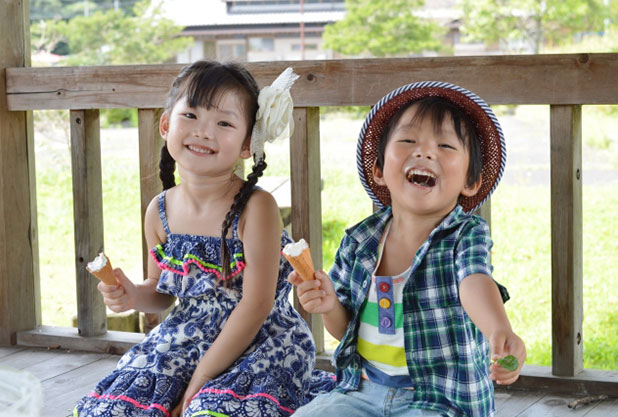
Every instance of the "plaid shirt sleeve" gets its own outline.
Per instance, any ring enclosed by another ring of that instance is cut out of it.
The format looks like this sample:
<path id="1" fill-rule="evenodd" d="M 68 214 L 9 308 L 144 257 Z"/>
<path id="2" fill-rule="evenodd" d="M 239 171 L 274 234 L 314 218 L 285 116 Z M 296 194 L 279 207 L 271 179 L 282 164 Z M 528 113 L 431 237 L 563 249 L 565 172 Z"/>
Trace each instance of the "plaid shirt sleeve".
<path id="1" fill-rule="evenodd" d="M 351 298 L 351 289 L 350 282 L 352 269 L 353 255 L 357 242 L 346 233 L 340 244 L 335 256 L 334 263 L 329 274 L 335 291 L 339 300 L 346 309 L 351 310 L 353 309 L 353 301 Z"/>
<path id="2" fill-rule="evenodd" d="M 465 277 L 475 274 L 483 274 L 491 277 L 493 268 L 490 262 L 490 255 L 493 244 L 487 223 L 481 217 L 475 216 L 473 221 L 468 222 L 461 232 L 458 244 L 455 251 L 455 262 L 458 285 Z"/>

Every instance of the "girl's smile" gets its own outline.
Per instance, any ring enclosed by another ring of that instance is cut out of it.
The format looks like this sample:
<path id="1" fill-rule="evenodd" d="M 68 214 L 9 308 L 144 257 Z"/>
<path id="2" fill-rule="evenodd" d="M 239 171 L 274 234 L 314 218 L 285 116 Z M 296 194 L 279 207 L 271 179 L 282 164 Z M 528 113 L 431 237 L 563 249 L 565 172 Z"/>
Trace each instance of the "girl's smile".
<path id="1" fill-rule="evenodd" d="M 182 180 L 190 178 L 229 178 L 238 159 L 250 157 L 247 146 L 248 130 L 248 122 L 244 114 L 243 102 L 232 92 L 221 93 L 213 105 L 207 107 L 201 106 L 191 107 L 186 99 L 180 99 L 168 114 L 164 114 L 161 120 L 161 134 L 166 141 L 170 154 L 176 162 Z"/>

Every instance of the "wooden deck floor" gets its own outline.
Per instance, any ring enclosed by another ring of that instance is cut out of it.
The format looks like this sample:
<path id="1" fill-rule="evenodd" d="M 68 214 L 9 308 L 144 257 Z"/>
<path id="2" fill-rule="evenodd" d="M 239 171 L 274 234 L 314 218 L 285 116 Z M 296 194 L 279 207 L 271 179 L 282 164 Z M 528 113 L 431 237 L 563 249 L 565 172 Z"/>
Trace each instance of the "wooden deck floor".
<path id="1" fill-rule="evenodd" d="M 41 381 L 44 395 L 43 417 L 69 417 L 74 404 L 84 395 L 88 393 L 97 382 L 114 368 L 120 356 L 115 355 L 36 348 L 14 347 L 0 347 L 0 364 L 29 371 Z M 568 408 L 567 404 L 576 398 L 566 396 L 508 390 L 496 392 L 497 417 L 564 417 L 618 417 L 618 402 L 616 398 L 578 407 L 574 410 Z"/>

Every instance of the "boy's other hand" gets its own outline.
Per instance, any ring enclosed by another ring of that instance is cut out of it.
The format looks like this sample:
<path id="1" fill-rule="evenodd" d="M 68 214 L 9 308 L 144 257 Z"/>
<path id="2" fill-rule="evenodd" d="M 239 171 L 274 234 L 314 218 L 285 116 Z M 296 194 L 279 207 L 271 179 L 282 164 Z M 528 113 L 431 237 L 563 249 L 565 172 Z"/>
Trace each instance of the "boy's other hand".
<path id="1" fill-rule="evenodd" d="M 97 288 L 102 295 L 105 305 L 114 312 L 118 313 L 133 309 L 135 305 L 135 296 L 136 290 L 135 286 L 126 276 L 120 268 L 117 268 L 113 270 L 117 281 L 117 285 L 107 285 L 100 281 Z"/>
<path id="2" fill-rule="evenodd" d="M 516 381 L 520 373 L 526 358 L 526 348 L 521 338 L 512 332 L 497 332 L 489 337 L 491 359 L 492 363 L 490 366 L 490 378 L 500 385 L 506 385 L 511 384 Z M 513 371 L 509 371 L 497 363 L 496 360 L 507 356 L 512 355 L 517 358 L 519 365 L 517 369 Z"/>
<path id="3" fill-rule="evenodd" d="M 303 308 L 308 312 L 312 314 L 319 314 L 331 312 L 338 300 L 330 279 L 324 271 L 321 270 L 314 273 L 314 280 L 308 281 L 303 281 L 295 271 L 291 272 L 288 277 L 288 281 L 297 287 L 297 296 Z"/>

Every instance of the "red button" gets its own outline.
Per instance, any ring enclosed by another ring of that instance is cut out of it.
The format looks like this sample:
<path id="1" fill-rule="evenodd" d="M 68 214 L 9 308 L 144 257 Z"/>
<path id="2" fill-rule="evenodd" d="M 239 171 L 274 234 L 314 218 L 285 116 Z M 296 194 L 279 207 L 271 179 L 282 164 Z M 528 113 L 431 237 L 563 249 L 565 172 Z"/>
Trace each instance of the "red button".
<path id="1" fill-rule="evenodd" d="M 378 287 L 381 292 L 388 292 L 390 288 L 390 286 L 389 284 L 385 282 L 381 282 Z"/>

